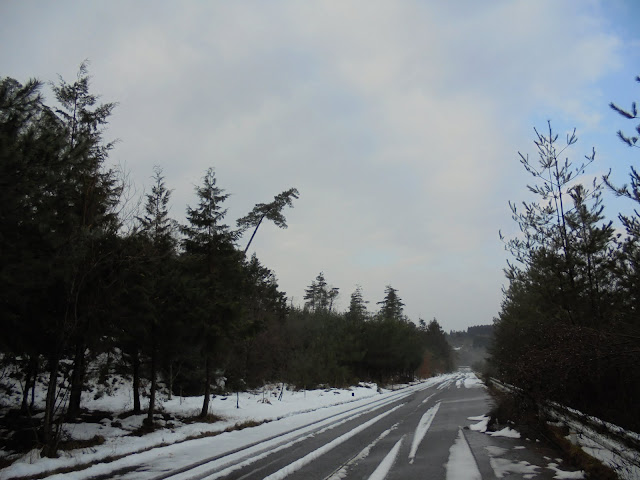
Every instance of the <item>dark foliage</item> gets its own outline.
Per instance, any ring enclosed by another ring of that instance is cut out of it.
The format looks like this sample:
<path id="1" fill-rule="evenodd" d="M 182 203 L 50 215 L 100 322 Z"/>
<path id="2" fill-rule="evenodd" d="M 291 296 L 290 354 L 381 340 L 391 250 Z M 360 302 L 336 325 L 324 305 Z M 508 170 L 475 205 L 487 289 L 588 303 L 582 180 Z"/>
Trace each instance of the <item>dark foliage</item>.
<path id="1" fill-rule="evenodd" d="M 126 231 L 122 226 L 123 178 L 106 164 L 113 144 L 102 139 L 115 103 L 100 104 L 92 92 L 86 63 L 81 64 L 75 83 L 60 81 L 52 87 L 57 106 L 47 106 L 40 92 L 41 84 L 33 79 L 24 85 L 10 78 L 0 79 L 0 329 L 0 355 L 22 370 L 20 379 L 24 387 L 22 407 L 17 414 L 31 445 L 41 445 L 45 455 L 54 456 L 59 448 L 62 421 L 72 421 L 83 414 L 81 401 L 88 369 L 100 354 L 107 359 L 101 381 L 105 381 L 114 356 L 123 360 L 113 367 L 133 378 L 133 413 L 140 413 L 143 384 L 148 384 L 149 405 L 145 430 L 152 432 L 157 390 L 162 382 L 170 394 L 205 394 L 199 418 L 209 418 L 208 401 L 215 388 L 241 389 L 279 380 L 302 387 L 321 385 L 346 385 L 363 380 L 391 381 L 414 378 L 418 368 L 423 376 L 451 369 L 451 353 L 438 322 L 417 326 L 402 315 L 402 303 L 395 289 L 387 287 L 380 314 L 369 314 L 359 288 L 353 293 L 348 313 L 334 311 L 339 289 L 328 285 L 322 272 L 307 290 L 305 310 L 290 308 L 273 272 L 259 262 L 255 255 L 247 259 L 237 243 L 244 229 L 257 228 L 265 218 L 284 228 L 288 225 L 282 211 L 300 195 L 294 187 L 276 196 L 270 204 L 259 204 L 237 223 L 241 230 L 232 230 L 225 222 L 227 193 L 218 186 L 214 170 L 208 168 L 195 192 L 197 205 L 187 209 L 187 224 L 180 226 L 168 215 L 171 192 L 159 167 L 155 167 L 150 191 L 142 200 L 143 209 Z M 32 394 L 36 376 L 44 372 L 49 382 L 43 422 L 34 422 Z"/>
<path id="2" fill-rule="evenodd" d="M 586 165 L 582 163 L 576 167 L 567 159 L 560 161 L 560 155 L 577 140 L 574 133 L 563 147 L 557 146 L 557 137 L 550 128 L 548 135 L 538 135 L 539 164 L 534 165 L 522 154 L 521 161 L 537 180 L 528 190 L 539 195 L 539 201 L 523 205 L 523 212 L 512 206 L 514 219 L 519 225 L 522 235 L 505 243 L 518 262 L 506 269 L 508 283 L 499 317 L 495 320 L 491 359 L 492 372 L 506 382 L 520 387 L 525 394 L 538 401 L 553 400 L 625 427 L 640 431 L 640 416 L 635 404 L 640 395 L 640 375 L 637 366 L 640 361 L 640 324 L 638 304 L 639 279 L 638 247 L 640 239 L 637 214 L 633 217 L 621 216 L 627 236 L 614 235 L 612 223 L 605 221 L 601 196 L 602 184 L 595 180 L 586 186 L 578 181 Z M 637 201 L 637 197 L 625 186 L 614 191 Z M 587 158 L 590 163 L 595 158 L 593 151 Z"/>

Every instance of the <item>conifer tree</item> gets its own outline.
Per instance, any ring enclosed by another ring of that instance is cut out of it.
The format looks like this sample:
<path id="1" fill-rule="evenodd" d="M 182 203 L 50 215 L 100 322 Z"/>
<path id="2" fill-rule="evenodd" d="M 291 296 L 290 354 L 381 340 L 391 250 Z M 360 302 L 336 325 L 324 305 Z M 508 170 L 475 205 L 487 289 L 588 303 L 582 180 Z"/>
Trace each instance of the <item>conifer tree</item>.
<path id="1" fill-rule="evenodd" d="M 305 290 L 305 294 L 303 298 L 305 301 L 305 309 L 309 309 L 313 312 L 320 311 L 332 311 L 334 301 L 339 296 L 339 288 L 328 286 L 323 272 L 320 272 L 316 278 L 309 287 Z"/>
<path id="2" fill-rule="evenodd" d="M 617 133 L 620 140 L 630 147 L 640 148 L 640 123 L 635 128 L 635 133 L 629 136 L 625 134 L 620 129 Z M 631 107 L 629 110 L 620 107 L 611 101 L 610 107 L 615 111 L 626 119 L 635 120 L 639 118 L 636 102 L 632 102 Z M 636 76 L 634 80 L 640 84 L 640 76 Z"/>
<path id="3" fill-rule="evenodd" d="M 32 79 L 23 85 L 11 78 L 2 78 L 0 82 L 0 307 L 0 327 L 3 333 L 0 343 L 0 350 L 27 358 L 24 383 L 33 386 L 40 355 L 48 353 L 49 341 L 42 332 L 51 321 L 52 310 L 46 295 L 53 287 L 50 268 L 53 251 L 52 236 L 47 227 L 56 221 L 50 206 L 53 202 L 48 184 L 56 172 L 50 169 L 56 166 L 66 144 L 56 117 L 44 104 L 40 94 L 41 82 Z M 28 388 L 23 391 L 22 413 L 29 413 Z"/>
<path id="4" fill-rule="evenodd" d="M 201 186 L 195 187 L 199 205 L 194 208 L 188 206 L 187 213 L 188 224 L 182 227 L 184 236 L 183 245 L 187 259 L 195 277 L 197 293 L 197 303 L 192 312 L 196 326 L 197 336 L 204 362 L 204 396 L 201 417 L 205 417 L 208 413 L 213 369 L 213 352 L 221 343 L 237 311 L 238 292 L 234 288 L 234 278 L 238 278 L 242 260 L 234 244 L 238 233 L 230 231 L 229 227 L 223 223 L 226 211 L 221 204 L 230 196 L 217 186 L 214 170 L 210 168 L 206 172 Z"/>
<path id="5" fill-rule="evenodd" d="M 1 168 L 10 168 L 8 179 L 17 175 L 24 178 L 7 192 L 17 200 L 9 201 L 7 212 L 13 212 L 9 222 L 19 218 L 22 241 L 31 261 L 24 257 L 20 270 L 34 279 L 31 309 L 36 308 L 42 313 L 29 316 L 28 327 L 32 334 L 31 345 L 40 345 L 41 352 L 47 357 L 49 384 L 47 392 L 43 431 L 44 455 L 55 455 L 57 437 L 54 433 L 54 414 L 57 395 L 57 377 L 61 356 L 68 347 L 75 346 L 70 407 L 72 412 L 78 409 L 84 374 L 84 363 L 87 344 L 97 339 L 105 312 L 105 280 L 109 275 L 109 254 L 118 225 L 116 210 L 120 189 L 113 172 L 103 167 L 112 144 L 103 144 L 101 133 L 115 104 L 96 105 L 97 98 L 90 94 L 86 63 L 80 66 L 77 81 L 70 85 L 62 80 L 52 88 L 60 107 L 55 111 L 43 105 L 37 95 L 36 83 L 29 82 L 27 90 L 17 87 L 15 81 L 3 84 L 3 94 L 9 101 L 9 113 L 5 118 L 8 132 L 18 133 L 10 161 Z M 28 120 L 23 130 L 17 129 L 21 117 Z"/>
<path id="6" fill-rule="evenodd" d="M 282 213 L 285 206 L 293 207 L 293 199 L 299 198 L 299 191 L 295 188 L 291 188 L 275 196 L 273 202 L 266 204 L 260 203 L 256 205 L 249 214 L 237 220 L 237 225 L 242 233 L 250 227 L 255 227 L 251 237 L 245 248 L 244 253 L 246 253 L 256 234 L 259 227 L 264 219 L 271 220 L 280 228 L 287 228 L 286 219 Z"/>
<path id="7" fill-rule="evenodd" d="M 63 275 L 66 288 L 65 325 L 75 344 L 74 364 L 69 402 L 69 415 L 75 415 L 79 410 L 84 374 L 87 343 L 94 341 L 99 330 L 96 322 L 101 318 L 97 310 L 99 297 L 105 295 L 101 283 L 109 257 L 109 252 L 119 226 L 119 221 L 116 208 L 120 198 L 121 188 L 113 170 L 106 169 L 104 164 L 114 143 L 103 143 L 103 131 L 116 104 L 112 103 L 98 104 L 98 97 L 90 92 L 90 78 L 88 74 L 88 62 L 84 61 L 80 66 L 75 83 L 68 84 L 61 78 L 53 90 L 60 107 L 56 111 L 64 127 L 67 142 L 67 150 L 63 159 L 59 197 L 64 202 L 58 211 L 65 217 L 63 230 L 67 243 L 61 253 L 64 258 Z"/>
<path id="8" fill-rule="evenodd" d="M 377 304 L 381 305 L 379 314 L 383 319 L 392 320 L 397 320 L 399 321 L 404 319 L 403 314 L 403 309 L 404 305 L 397 293 L 397 290 L 389 285 L 387 285 L 385 289 L 385 298 Z"/>
<path id="9" fill-rule="evenodd" d="M 150 377 L 151 381 L 147 424 L 152 426 L 155 407 L 157 380 L 157 374 L 159 367 L 159 340 L 160 332 L 170 328 L 171 319 L 167 318 L 168 306 L 167 302 L 172 300 L 170 293 L 172 279 L 170 275 L 170 270 L 177 242 L 174 235 L 174 223 L 169 217 L 169 204 L 171 191 L 166 188 L 161 168 L 156 166 L 154 170 L 152 191 L 146 195 L 145 215 L 138 218 L 140 225 L 140 233 L 144 246 L 144 256 L 146 267 L 144 275 L 141 279 L 145 292 L 145 296 L 148 300 L 149 322 L 147 330 L 149 354 L 151 360 Z"/>
<path id="10" fill-rule="evenodd" d="M 357 320 L 362 320 L 366 319 L 367 315 L 367 310 L 366 306 L 367 302 L 363 299 L 362 288 L 360 285 L 357 285 L 353 293 L 351 294 L 349 308 L 347 312 L 347 316 L 352 319 Z"/>

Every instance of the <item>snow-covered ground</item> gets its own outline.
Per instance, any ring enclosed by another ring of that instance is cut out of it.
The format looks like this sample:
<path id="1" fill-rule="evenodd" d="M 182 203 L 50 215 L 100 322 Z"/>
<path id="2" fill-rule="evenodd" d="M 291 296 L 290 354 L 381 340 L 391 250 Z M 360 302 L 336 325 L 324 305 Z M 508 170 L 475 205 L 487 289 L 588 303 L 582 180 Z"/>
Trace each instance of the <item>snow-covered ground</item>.
<path id="1" fill-rule="evenodd" d="M 147 450 L 157 446 L 178 443 L 194 437 L 217 434 L 222 432 L 294 416 L 307 412 L 320 412 L 327 407 L 342 405 L 349 408 L 374 397 L 381 397 L 408 386 L 404 385 L 382 389 L 373 384 L 363 384 L 345 389 L 330 388 L 304 391 L 294 391 L 279 385 L 265 387 L 259 391 L 212 396 L 208 412 L 220 420 L 211 423 L 191 422 L 186 419 L 200 413 L 203 397 L 174 397 L 170 400 L 162 393 L 155 418 L 159 428 L 153 432 L 142 436 L 131 435 L 141 427 L 146 414 L 121 417 L 117 415 L 129 411 L 133 404 L 129 382 L 117 377 L 107 391 L 95 389 L 83 397 L 83 407 L 93 411 L 112 412 L 96 423 L 84 423 L 64 424 L 64 439 L 85 440 L 99 436 L 104 438 L 104 443 L 90 447 L 60 452 L 59 459 L 41 458 L 37 449 L 23 456 L 7 468 L 0 470 L 0 479 L 32 475 L 61 468 L 90 464 L 112 457 L 119 457 Z M 19 401 L 19 395 L 2 397 L 2 407 L 16 406 Z M 442 383 L 447 377 L 437 377 L 425 381 L 429 384 Z M 44 402 L 43 391 L 38 391 L 36 398 L 36 407 Z M 6 456 L 9 452 L 0 452 L 0 456 Z"/>
<path id="2" fill-rule="evenodd" d="M 638 449 L 640 442 L 640 434 L 627 430 L 615 425 L 585 414 L 577 410 L 552 402 L 546 402 L 544 409 L 547 416 L 555 421 L 558 425 L 567 427 L 570 433 L 567 437 L 573 444 L 578 446 L 588 454 L 614 470 L 622 480 L 640 480 L 640 453 Z M 508 392 L 517 388 L 492 379 L 492 383 L 501 390 Z"/>
<path id="3" fill-rule="evenodd" d="M 308 425 L 344 415 L 352 418 L 360 411 L 367 411 L 427 387 L 440 391 L 446 388 L 463 389 L 484 387 L 471 371 L 435 377 L 417 384 L 382 389 L 372 384 L 364 384 L 346 389 L 329 388 L 305 391 L 293 391 L 286 387 L 270 385 L 258 391 L 213 396 L 208 410 L 216 422 L 204 423 L 190 421 L 200 412 L 203 397 L 170 398 L 164 394 L 160 395 L 156 422 L 160 428 L 140 437 L 133 433 L 141 427 L 146 415 L 126 415 L 132 409 L 131 385 L 119 377 L 113 377 L 106 386 L 95 387 L 83 397 L 83 406 L 89 410 L 105 412 L 100 420 L 64 425 L 65 439 L 84 440 L 103 437 L 103 444 L 61 452 L 57 459 L 41 458 L 36 449 L 0 472 L 0 480 L 22 477 L 65 468 L 80 468 L 95 465 L 85 470 L 53 476 L 62 479 L 83 479 L 110 473 L 113 466 L 103 462 L 110 458 L 121 458 L 120 465 L 153 459 L 154 463 L 165 457 L 169 463 L 173 453 L 185 448 L 192 452 L 201 444 L 204 450 L 191 458 L 205 458 L 212 445 L 204 439 L 185 441 L 199 436 L 214 435 L 230 431 L 215 439 L 222 441 L 227 449 L 261 443 L 261 448 L 277 437 L 278 443 L 294 428 L 297 436 Z M 462 430 L 451 448 L 446 478 L 480 478 L 464 434 Z M 490 458 L 491 469 L 501 478 L 510 473 L 517 473 L 531 479 L 542 468 L 523 461 L 516 462 L 503 456 L 507 450 L 496 447 L 485 447 Z M 429 429 L 440 405 L 439 401 L 426 411 L 418 423 L 411 444 L 408 436 L 404 441 L 410 447 L 409 462 L 412 463 L 415 451 Z M 508 428 L 493 432 L 487 432 L 488 416 L 470 417 L 469 430 L 484 433 L 493 437 L 520 438 L 518 431 Z M 402 443 L 399 439 L 372 478 L 384 478 L 394 462 Z M 557 467 L 560 461 L 549 458 L 547 468 L 555 472 L 554 478 L 582 478 L 581 472 L 566 472 Z M 17 389 L 14 394 L 0 397 L 2 408 L 17 407 L 20 397 Z M 361 452 L 356 460 L 368 456 L 370 448 L 391 432 L 387 431 Z M 638 470 L 623 473 L 623 478 L 638 478 Z M 42 390 L 36 394 L 36 406 L 41 406 L 44 399 Z M 433 397 L 434 393 L 424 399 L 424 404 Z M 0 452 L 0 456 L 7 456 L 10 452 Z M 243 426 L 259 426 L 242 430 Z M 343 435 L 336 442 L 344 441 Z"/>

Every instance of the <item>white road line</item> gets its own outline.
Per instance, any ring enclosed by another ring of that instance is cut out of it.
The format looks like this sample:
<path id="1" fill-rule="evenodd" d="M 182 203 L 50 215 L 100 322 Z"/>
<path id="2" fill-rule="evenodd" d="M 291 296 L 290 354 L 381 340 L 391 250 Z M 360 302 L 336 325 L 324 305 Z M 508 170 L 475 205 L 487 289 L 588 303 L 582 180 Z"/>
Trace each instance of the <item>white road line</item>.
<path id="1" fill-rule="evenodd" d="M 391 469 L 396 459 L 403 440 L 404 436 L 400 438 L 400 439 L 386 456 L 369 478 L 368 480 L 384 480 L 387 475 Z"/>
<path id="2" fill-rule="evenodd" d="M 345 434 L 337 438 L 318 449 L 310 453 L 279 470 L 264 478 L 264 480 L 280 480 L 285 478 L 292 473 L 300 469 L 334 448 L 340 445 L 359 433 L 368 428 L 404 405 L 404 404 L 395 407 L 385 412 L 362 424 Z"/>
<path id="3" fill-rule="evenodd" d="M 427 432 L 430 427 L 433 420 L 438 411 L 441 402 L 438 402 L 423 415 L 416 429 L 412 443 L 411 449 L 409 455 L 409 463 L 412 464 L 414 460 L 416 452 L 419 446 Z"/>

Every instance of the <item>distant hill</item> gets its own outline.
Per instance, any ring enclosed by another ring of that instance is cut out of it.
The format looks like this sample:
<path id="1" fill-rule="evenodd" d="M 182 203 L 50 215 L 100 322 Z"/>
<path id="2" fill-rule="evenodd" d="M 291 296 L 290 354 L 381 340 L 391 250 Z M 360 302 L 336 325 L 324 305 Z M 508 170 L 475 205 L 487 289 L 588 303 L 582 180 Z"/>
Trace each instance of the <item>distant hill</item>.
<path id="1" fill-rule="evenodd" d="M 478 371 L 483 371 L 488 353 L 487 351 L 492 341 L 493 335 L 493 325 L 479 325 L 470 327 L 465 331 L 452 331 L 445 337 L 454 350 L 456 354 L 456 362 L 457 366 L 469 366 Z"/>

